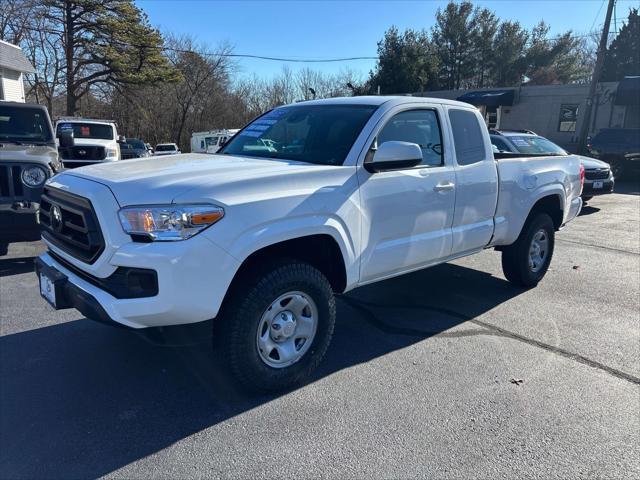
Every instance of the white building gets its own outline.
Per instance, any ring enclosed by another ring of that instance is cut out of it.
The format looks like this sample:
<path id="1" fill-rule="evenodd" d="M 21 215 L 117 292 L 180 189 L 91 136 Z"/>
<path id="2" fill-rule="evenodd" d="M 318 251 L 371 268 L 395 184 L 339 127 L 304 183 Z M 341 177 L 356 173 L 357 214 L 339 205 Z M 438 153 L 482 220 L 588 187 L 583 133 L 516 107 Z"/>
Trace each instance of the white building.
<path id="1" fill-rule="evenodd" d="M 24 54 L 20 47 L 14 45 L 0 40 L 0 100 L 20 102 L 25 102 L 24 73 L 33 73 L 35 70 Z"/>

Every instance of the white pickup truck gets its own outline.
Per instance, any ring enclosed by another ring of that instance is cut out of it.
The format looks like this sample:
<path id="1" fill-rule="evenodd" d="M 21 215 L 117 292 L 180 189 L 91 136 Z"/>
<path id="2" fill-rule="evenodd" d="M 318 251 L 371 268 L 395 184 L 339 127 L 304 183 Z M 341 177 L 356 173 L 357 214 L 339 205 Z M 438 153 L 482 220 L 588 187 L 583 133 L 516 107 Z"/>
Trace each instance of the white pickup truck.
<path id="1" fill-rule="evenodd" d="M 118 134 L 116 122 L 109 120 L 100 120 L 71 117 L 58 119 L 55 126 L 56 138 L 60 139 L 62 133 L 69 133 L 73 138 L 73 145 L 59 145 L 60 158 L 67 169 L 80 167 L 100 163 L 119 161 L 121 157 L 119 144 L 126 141 L 125 137 Z"/>
<path id="2" fill-rule="evenodd" d="M 583 172 L 579 159 L 573 155 L 530 157 L 493 153 L 489 135 L 479 111 L 467 104 L 439 99 L 377 96 L 310 101 L 271 110 L 248 125 L 216 155 L 190 154 L 96 165 L 60 173 L 47 182 L 41 204 L 42 237 L 49 249 L 35 262 L 41 293 L 55 308 L 76 308 L 88 318 L 139 329 L 213 320 L 224 357 L 243 386 L 263 391 L 285 388 L 305 379 L 319 365 L 332 336 L 336 312 L 334 294 L 491 248 L 500 249 L 505 276 L 518 285 L 532 288 L 544 277 L 554 251 L 554 232 L 580 213 Z"/>

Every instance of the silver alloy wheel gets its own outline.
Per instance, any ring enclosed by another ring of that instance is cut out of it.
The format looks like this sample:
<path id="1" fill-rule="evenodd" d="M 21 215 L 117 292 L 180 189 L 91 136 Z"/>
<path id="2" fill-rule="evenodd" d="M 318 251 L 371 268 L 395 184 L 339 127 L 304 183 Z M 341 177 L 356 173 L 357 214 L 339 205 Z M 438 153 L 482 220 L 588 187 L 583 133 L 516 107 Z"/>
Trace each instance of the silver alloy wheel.
<path id="1" fill-rule="evenodd" d="M 548 235 L 545 229 L 540 229 L 534 234 L 529 251 L 529 267 L 534 274 L 539 271 L 543 266 L 548 255 L 549 240 Z"/>
<path id="2" fill-rule="evenodd" d="M 259 355 L 262 361 L 269 366 L 275 368 L 282 368 L 290 366 L 300 360 L 312 345 L 317 329 L 319 313 L 315 302 L 305 293 L 298 291 L 292 291 L 279 296 L 267 309 L 263 314 L 259 323 L 256 338 L 256 344 Z"/>

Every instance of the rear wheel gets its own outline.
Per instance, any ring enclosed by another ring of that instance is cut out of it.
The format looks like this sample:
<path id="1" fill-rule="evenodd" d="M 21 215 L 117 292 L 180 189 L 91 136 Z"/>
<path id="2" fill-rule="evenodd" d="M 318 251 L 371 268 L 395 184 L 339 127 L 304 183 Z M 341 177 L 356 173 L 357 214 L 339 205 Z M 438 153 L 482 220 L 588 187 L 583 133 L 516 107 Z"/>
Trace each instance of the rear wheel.
<path id="1" fill-rule="evenodd" d="M 249 276 L 235 286 L 230 300 L 224 310 L 217 340 L 221 345 L 222 354 L 233 375 L 245 389 L 256 391 L 275 391 L 291 387 L 302 382 L 312 374 L 323 358 L 332 336 L 335 322 L 335 299 L 329 282 L 320 271 L 310 265 L 292 260 L 282 262 L 258 274 Z"/>
<path id="2" fill-rule="evenodd" d="M 0 256 L 2 256 L 7 255 L 8 251 L 8 242 L 4 242 L 0 241 Z"/>
<path id="3" fill-rule="evenodd" d="M 514 284 L 528 288 L 536 286 L 546 273 L 553 255 L 555 238 L 555 231 L 553 222 L 550 216 L 544 213 L 533 213 L 526 222 L 520 235 L 514 244 L 504 248 L 502 252 L 502 267 L 506 278 Z"/>

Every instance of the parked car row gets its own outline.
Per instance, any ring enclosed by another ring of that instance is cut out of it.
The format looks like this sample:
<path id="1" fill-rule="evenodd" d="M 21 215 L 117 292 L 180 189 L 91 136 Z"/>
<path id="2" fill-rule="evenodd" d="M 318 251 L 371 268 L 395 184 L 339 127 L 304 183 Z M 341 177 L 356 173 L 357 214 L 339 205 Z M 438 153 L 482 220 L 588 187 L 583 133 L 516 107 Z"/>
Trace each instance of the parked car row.
<path id="1" fill-rule="evenodd" d="M 569 153 L 549 140 L 528 130 L 490 130 L 490 136 L 494 151 L 505 153 L 540 155 L 550 155 L 565 156 Z M 579 156 L 585 170 L 585 178 L 582 196 L 584 201 L 588 201 L 594 196 L 613 192 L 615 184 L 614 174 L 609 164 L 593 158 L 583 156 Z"/>

